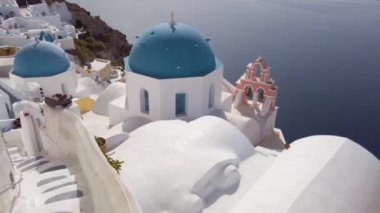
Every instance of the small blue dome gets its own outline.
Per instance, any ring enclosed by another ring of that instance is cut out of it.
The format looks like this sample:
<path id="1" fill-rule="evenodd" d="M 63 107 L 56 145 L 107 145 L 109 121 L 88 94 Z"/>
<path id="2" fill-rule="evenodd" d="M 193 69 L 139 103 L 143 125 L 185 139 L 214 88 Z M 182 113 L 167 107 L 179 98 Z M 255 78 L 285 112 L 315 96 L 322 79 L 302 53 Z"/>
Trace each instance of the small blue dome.
<path id="1" fill-rule="evenodd" d="M 41 31 L 39 36 L 39 40 L 42 41 L 54 42 L 54 39 L 55 41 L 54 35 L 49 32 L 47 32 Z"/>
<path id="2" fill-rule="evenodd" d="M 187 25 L 179 23 L 173 24 L 167 23 L 163 23 L 152 27 L 139 38 L 134 44 L 129 57 L 125 58 L 126 69 L 143 75 L 159 79 L 180 78 L 204 76 L 215 70 L 217 65 L 217 60 L 208 42 L 198 31 Z"/>
<path id="3" fill-rule="evenodd" d="M 44 41 L 37 41 L 26 45 L 16 54 L 14 62 L 13 74 L 24 78 L 43 77 L 47 77 L 59 74 L 65 72 L 70 67 L 70 63 L 67 57 L 65 52 L 61 48 L 54 44 L 50 42 Z"/>

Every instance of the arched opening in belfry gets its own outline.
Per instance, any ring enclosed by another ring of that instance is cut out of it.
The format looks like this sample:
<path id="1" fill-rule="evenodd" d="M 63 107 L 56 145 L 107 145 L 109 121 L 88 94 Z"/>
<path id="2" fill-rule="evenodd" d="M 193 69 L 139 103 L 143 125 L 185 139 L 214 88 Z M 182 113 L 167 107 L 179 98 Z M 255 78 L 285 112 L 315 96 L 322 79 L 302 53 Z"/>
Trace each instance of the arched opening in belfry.
<path id="1" fill-rule="evenodd" d="M 254 94 L 253 91 L 252 87 L 248 85 L 248 86 L 245 87 L 245 92 L 247 99 L 248 100 L 252 101 L 253 99 Z"/>
<path id="2" fill-rule="evenodd" d="M 149 113 L 149 94 L 147 90 L 145 89 L 141 89 L 140 92 L 140 109 L 142 113 L 150 114 Z"/>
<path id="3" fill-rule="evenodd" d="M 256 74 L 259 78 L 261 76 L 262 68 L 261 64 L 257 63 L 254 65 L 256 70 Z"/>
<path id="4" fill-rule="evenodd" d="M 264 100 L 264 89 L 260 88 L 257 90 L 257 97 L 258 97 L 257 101 L 262 103 Z"/>

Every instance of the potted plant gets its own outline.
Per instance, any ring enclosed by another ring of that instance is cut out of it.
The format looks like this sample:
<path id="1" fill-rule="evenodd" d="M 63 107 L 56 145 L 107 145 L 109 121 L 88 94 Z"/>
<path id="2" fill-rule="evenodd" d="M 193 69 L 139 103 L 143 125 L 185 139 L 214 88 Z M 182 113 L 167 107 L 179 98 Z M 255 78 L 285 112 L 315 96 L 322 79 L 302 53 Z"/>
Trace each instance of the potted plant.
<path id="1" fill-rule="evenodd" d="M 97 143 L 102 152 L 106 158 L 108 162 L 116 171 L 119 174 L 120 171 L 122 166 L 122 163 L 124 163 L 124 161 L 116 160 L 111 157 L 107 154 L 107 148 L 106 139 L 102 137 L 95 136 L 95 140 Z"/>
<path id="2" fill-rule="evenodd" d="M 70 95 L 63 94 L 59 94 L 57 93 L 50 97 L 45 97 L 45 103 L 50 106 L 53 107 L 62 106 L 60 107 L 65 107 L 69 106 L 72 102 L 72 96 Z"/>
<path id="3" fill-rule="evenodd" d="M 107 153 L 107 148 L 106 139 L 102 137 L 99 137 L 95 136 L 95 139 L 99 147 L 105 156 Z"/>

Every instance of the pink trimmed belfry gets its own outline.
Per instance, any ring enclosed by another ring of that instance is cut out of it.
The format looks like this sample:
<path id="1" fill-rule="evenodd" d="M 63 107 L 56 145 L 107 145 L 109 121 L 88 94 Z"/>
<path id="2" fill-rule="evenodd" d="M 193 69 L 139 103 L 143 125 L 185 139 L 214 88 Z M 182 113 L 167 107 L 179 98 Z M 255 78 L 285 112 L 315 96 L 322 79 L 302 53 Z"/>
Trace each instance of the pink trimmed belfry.
<path id="1" fill-rule="evenodd" d="M 278 86 L 276 86 L 274 80 L 270 77 L 271 69 L 266 62 L 262 57 L 258 57 L 253 63 L 249 63 L 246 70 L 245 74 L 236 83 L 235 99 L 237 98 L 236 96 L 241 96 L 240 100 L 237 104 L 251 105 L 260 109 L 263 115 L 267 114 L 268 111 L 274 112 L 276 105 L 276 99 L 278 92 Z M 241 93 L 241 95 L 237 94 Z"/>

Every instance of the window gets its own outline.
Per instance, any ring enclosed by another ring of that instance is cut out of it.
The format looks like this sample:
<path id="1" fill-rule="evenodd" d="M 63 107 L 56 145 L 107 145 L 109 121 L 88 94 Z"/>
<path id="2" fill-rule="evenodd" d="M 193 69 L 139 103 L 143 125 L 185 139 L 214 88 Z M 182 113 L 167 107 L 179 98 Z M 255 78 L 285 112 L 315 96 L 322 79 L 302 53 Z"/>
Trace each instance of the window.
<path id="1" fill-rule="evenodd" d="M 214 84 L 211 84 L 210 88 L 209 89 L 209 100 L 208 107 L 211 108 L 214 106 L 215 92 L 215 88 Z"/>
<path id="2" fill-rule="evenodd" d="M 254 96 L 252 87 L 251 86 L 247 86 L 245 89 L 246 97 L 247 95 L 247 100 L 253 100 L 253 96 Z"/>
<path id="3" fill-rule="evenodd" d="M 61 84 L 62 95 L 63 94 L 67 94 L 67 93 L 66 89 L 65 84 Z"/>
<path id="4" fill-rule="evenodd" d="M 179 116 L 186 115 L 186 94 L 184 93 L 177 93 L 176 96 L 176 116 Z"/>
<path id="5" fill-rule="evenodd" d="M 148 114 L 149 114 L 149 95 L 147 90 L 143 89 L 141 89 L 140 94 L 140 108 L 141 112 Z"/>

